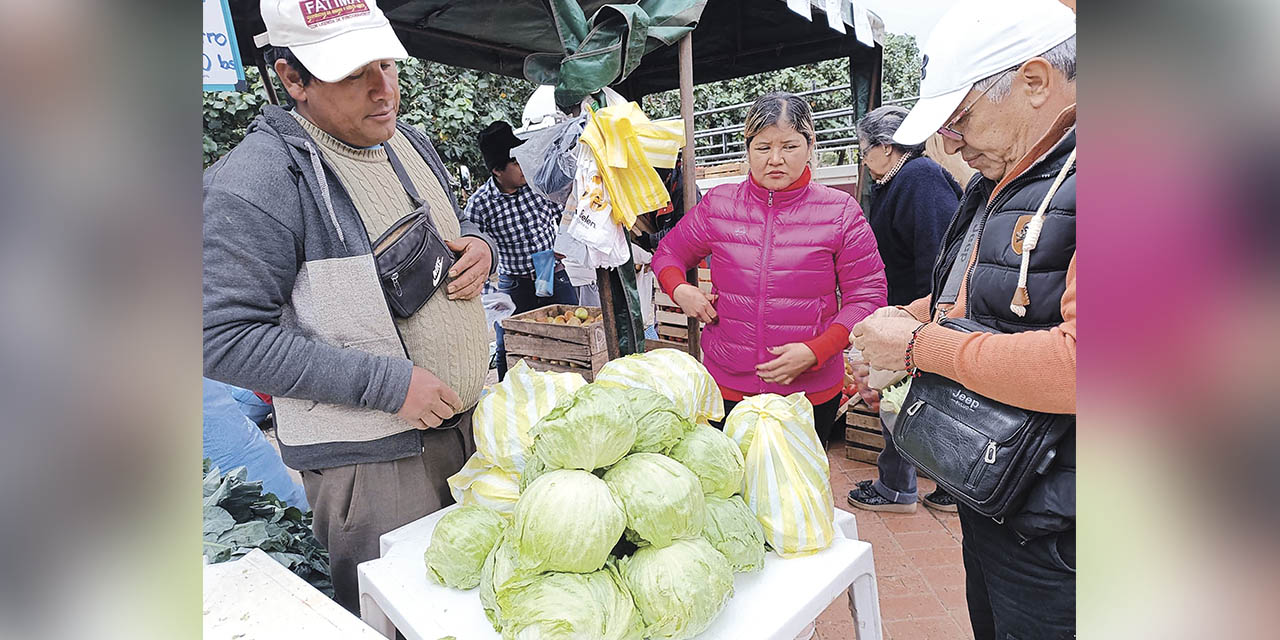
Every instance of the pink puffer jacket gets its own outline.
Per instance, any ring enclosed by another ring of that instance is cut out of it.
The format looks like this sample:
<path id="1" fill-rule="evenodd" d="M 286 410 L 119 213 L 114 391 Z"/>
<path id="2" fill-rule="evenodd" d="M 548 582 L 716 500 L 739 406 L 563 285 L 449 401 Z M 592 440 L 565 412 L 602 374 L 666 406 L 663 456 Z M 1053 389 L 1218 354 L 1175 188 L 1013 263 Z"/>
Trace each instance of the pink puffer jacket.
<path id="1" fill-rule="evenodd" d="M 789 191 L 768 191 L 749 178 L 739 184 L 715 186 L 662 240 L 652 260 L 655 274 L 673 266 L 684 272 L 709 255 L 718 320 L 704 328 L 702 342 L 705 366 L 721 386 L 751 395 L 761 393 L 817 393 L 842 384 L 844 371 L 842 358 L 834 357 L 798 377 L 790 386 L 767 383 L 757 376 L 755 366 L 775 358 L 767 348 L 813 339 L 836 322 L 849 329 L 887 301 L 887 287 L 884 270 L 873 233 L 856 201 L 847 193 L 814 183 Z"/>

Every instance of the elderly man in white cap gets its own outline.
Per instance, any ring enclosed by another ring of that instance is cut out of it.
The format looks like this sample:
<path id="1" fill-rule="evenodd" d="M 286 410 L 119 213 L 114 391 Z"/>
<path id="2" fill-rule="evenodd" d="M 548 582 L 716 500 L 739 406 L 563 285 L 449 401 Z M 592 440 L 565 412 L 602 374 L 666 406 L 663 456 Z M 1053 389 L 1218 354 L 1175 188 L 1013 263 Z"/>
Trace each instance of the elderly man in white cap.
<path id="1" fill-rule="evenodd" d="M 943 478 L 958 500 L 970 616 L 976 639 L 1074 638 L 1075 596 L 1075 361 L 1076 323 L 1075 155 L 1076 49 L 1074 12 L 1056 0 L 961 0 L 940 21 L 925 43 L 920 99 L 894 135 L 899 144 L 919 144 L 936 131 L 944 136 L 947 153 L 958 153 L 979 173 L 968 185 L 942 245 L 931 295 L 901 307 L 883 308 L 852 329 L 852 341 L 873 367 L 930 374 L 914 380 L 912 394 L 944 385 L 957 386 L 970 415 L 963 420 L 993 420 L 989 408 L 997 403 L 1050 416 L 1061 440 L 1036 459 L 1033 474 L 1004 517 L 985 517 L 974 495 L 975 476 Z M 982 440 L 970 452 L 954 440 L 935 448 L 976 469 L 1022 455 L 993 440 Z"/>
<path id="2" fill-rule="evenodd" d="M 487 374 L 489 338 L 479 294 L 495 263 L 493 245 L 459 210 L 442 162 L 423 132 L 397 122 L 400 94 L 395 61 L 408 55 L 374 0 L 262 0 L 261 11 L 273 50 L 274 68 L 288 93 L 292 110 L 267 105 L 239 145 L 204 173 L 203 267 L 204 370 L 207 377 L 272 395 L 283 462 L 301 472 L 317 538 L 329 549 L 336 600 L 352 611 L 358 611 L 356 564 L 378 556 L 378 536 L 452 503 L 446 479 L 459 470 L 474 447 L 469 423 Z M 414 269 L 412 255 L 430 255 L 433 268 Z"/>

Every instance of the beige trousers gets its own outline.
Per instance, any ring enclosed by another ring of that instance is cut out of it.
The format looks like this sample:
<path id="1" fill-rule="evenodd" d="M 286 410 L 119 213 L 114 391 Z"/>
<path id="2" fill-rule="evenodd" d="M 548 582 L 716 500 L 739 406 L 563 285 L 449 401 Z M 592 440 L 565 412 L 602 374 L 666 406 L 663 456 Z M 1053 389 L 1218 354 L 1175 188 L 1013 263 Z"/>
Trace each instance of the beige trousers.
<path id="1" fill-rule="evenodd" d="M 359 616 L 358 587 L 356 565 L 379 557 L 379 539 L 381 535 L 452 504 L 447 478 L 459 471 L 474 449 L 471 420 L 472 410 L 463 415 L 456 428 L 423 431 L 423 454 L 386 462 L 365 463 L 301 472 L 307 498 L 313 510 L 313 529 L 317 539 L 329 550 L 331 575 L 337 603 Z"/>

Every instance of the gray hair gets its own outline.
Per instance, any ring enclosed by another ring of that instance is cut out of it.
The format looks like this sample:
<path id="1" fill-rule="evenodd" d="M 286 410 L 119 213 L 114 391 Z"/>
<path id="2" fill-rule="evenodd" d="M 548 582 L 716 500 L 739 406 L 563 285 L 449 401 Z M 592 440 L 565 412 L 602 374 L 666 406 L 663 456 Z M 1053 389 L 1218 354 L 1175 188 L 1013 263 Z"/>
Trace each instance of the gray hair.
<path id="1" fill-rule="evenodd" d="M 903 153 L 913 153 L 918 155 L 924 151 L 926 144 L 922 143 L 915 145 L 904 145 L 894 142 L 893 136 L 909 112 L 906 108 L 895 105 L 886 105 L 873 110 L 864 115 L 856 124 L 856 134 L 860 141 L 865 143 L 868 148 L 879 145 L 884 145 L 892 147 Z"/>
<path id="2" fill-rule="evenodd" d="M 1051 67 L 1063 73 L 1068 81 L 1074 82 L 1076 75 L 1076 60 L 1077 54 L 1076 37 L 1073 35 L 1067 40 L 1038 56 L 1046 59 Z M 1020 64 L 980 80 L 974 84 L 974 89 L 980 92 L 990 89 L 986 96 L 993 102 L 998 102 L 1006 97 L 1012 90 L 1012 74 L 1007 72 L 1019 68 Z"/>
<path id="3" fill-rule="evenodd" d="M 802 135 L 810 145 L 815 144 L 816 138 L 811 107 L 802 97 L 787 92 L 770 92 L 759 97 L 752 105 L 746 115 L 744 126 L 744 136 L 747 144 L 763 130 L 773 125 L 792 128 Z"/>

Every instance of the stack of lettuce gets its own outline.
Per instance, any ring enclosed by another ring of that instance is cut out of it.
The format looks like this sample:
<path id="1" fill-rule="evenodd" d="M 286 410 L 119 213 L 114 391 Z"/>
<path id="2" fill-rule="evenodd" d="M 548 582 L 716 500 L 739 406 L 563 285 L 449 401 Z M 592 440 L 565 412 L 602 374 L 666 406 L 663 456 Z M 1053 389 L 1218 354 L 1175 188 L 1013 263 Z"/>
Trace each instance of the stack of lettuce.
<path id="1" fill-rule="evenodd" d="M 709 627 L 733 594 L 733 571 L 758 571 L 764 564 L 765 540 L 762 528 L 739 494 L 744 486 L 744 457 L 737 443 L 705 422 L 723 417 L 722 400 L 708 373 L 688 354 L 666 350 L 609 362 L 594 382 L 576 389 L 528 429 L 527 450 L 508 457 L 522 459 L 518 497 L 509 516 L 468 500 L 438 523 L 425 557 L 428 579 L 456 588 L 479 587 L 479 597 L 489 619 L 504 638 L 583 639 L 691 638 Z M 477 434 L 488 427 L 477 423 Z"/>

